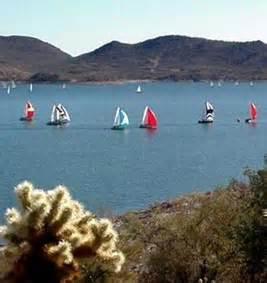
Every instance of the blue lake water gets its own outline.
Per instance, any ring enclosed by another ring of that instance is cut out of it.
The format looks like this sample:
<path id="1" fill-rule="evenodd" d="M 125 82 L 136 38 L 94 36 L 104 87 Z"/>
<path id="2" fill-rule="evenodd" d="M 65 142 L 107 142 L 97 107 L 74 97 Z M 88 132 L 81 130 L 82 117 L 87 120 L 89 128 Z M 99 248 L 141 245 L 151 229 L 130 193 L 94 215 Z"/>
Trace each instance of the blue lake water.
<path id="1" fill-rule="evenodd" d="M 221 87 L 210 88 L 208 84 L 202 83 L 143 83 L 144 94 L 135 94 L 136 84 L 106 85 L 67 85 L 67 89 L 62 89 L 60 85 L 34 85 L 33 93 L 29 94 L 28 85 L 20 85 L 8 96 L 5 89 L 0 90 L 0 213 L 15 203 L 13 187 L 24 179 L 31 180 L 37 187 L 50 188 L 58 184 L 64 184 L 69 187 L 73 195 L 94 211 L 103 208 L 120 213 L 130 209 L 143 208 L 154 202 L 169 199 L 176 196 L 194 191 L 206 191 L 217 185 L 225 184 L 233 177 L 241 179 L 245 167 L 258 168 L 263 166 L 263 157 L 267 150 L 267 83 L 262 82 L 250 87 L 248 83 L 241 83 L 238 87 L 231 83 L 226 83 Z M 64 103 L 73 120 L 67 128 L 46 127 L 53 103 Z M 159 127 L 153 132 L 138 128 L 145 105 L 150 105 L 158 115 Z M 131 125 L 127 131 L 114 131 L 110 130 L 117 105 L 125 109 L 129 116 Z M 216 107 L 216 122 L 211 125 L 200 125 L 196 123 L 200 117 L 204 103 L 207 99 Z M 259 120 L 256 126 L 235 122 L 238 117 L 243 121 L 248 115 L 248 103 L 252 100 L 257 104 L 259 113 Z M 37 111 L 36 120 L 29 124 L 18 121 L 23 111 L 24 103 L 27 99 L 31 100 Z"/>

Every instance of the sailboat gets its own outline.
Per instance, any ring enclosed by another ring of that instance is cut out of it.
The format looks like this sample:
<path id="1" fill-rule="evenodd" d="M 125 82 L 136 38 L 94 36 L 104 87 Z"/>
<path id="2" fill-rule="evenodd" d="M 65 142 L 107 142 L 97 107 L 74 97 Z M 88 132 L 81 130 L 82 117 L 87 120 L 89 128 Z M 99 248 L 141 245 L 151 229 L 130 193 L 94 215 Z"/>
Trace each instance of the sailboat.
<path id="1" fill-rule="evenodd" d="M 221 81 L 218 81 L 218 87 L 221 87 L 222 85 Z"/>
<path id="2" fill-rule="evenodd" d="M 211 103 L 207 101 L 205 104 L 204 108 L 203 115 L 202 119 L 197 122 L 199 123 L 213 123 L 214 119 L 214 108 Z"/>
<path id="3" fill-rule="evenodd" d="M 30 83 L 29 90 L 31 93 L 33 90 L 33 85 L 34 84 Z"/>
<path id="4" fill-rule="evenodd" d="M 255 104 L 254 103 L 250 103 L 249 106 L 249 114 L 250 118 L 246 119 L 245 122 L 248 123 L 255 123 L 257 118 L 257 109 Z"/>
<path id="5" fill-rule="evenodd" d="M 140 85 L 138 85 L 136 92 L 138 93 L 142 93 L 142 90 Z"/>
<path id="6" fill-rule="evenodd" d="M 210 81 L 210 87 L 214 87 L 214 85 L 213 81 Z"/>
<path id="7" fill-rule="evenodd" d="M 236 81 L 235 84 L 235 86 L 239 86 L 239 81 Z"/>
<path id="8" fill-rule="evenodd" d="M 11 89 L 10 86 L 11 85 L 8 85 L 7 90 L 7 94 L 10 94 Z"/>
<path id="9" fill-rule="evenodd" d="M 62 86 L 63 90 L 64 89 L 66 88 L 66 84 L 64 83 Z"/>
<path id="10" fill-rule="evenodd" d="M 146 106 L 144 111 L 142 121 L 140 127 L 141 128 L 156 129 L 157 127 L 157 118 L 155 114 L 151 108 L 147 106 Z"/>
<path id="11" fill-rule="evenodd" d="M 29 101 L 27 101 L 25 105 L 24 113 L 24 117 L 21 117 L 20 120 L 23 121 L 32 121 L 35 114 L 35 110 L 31 102 Z"/>
<path id="12" fill-rule="evenodd" d="M 11 83 L 11 88 L 14 89 L 16 88 L 16 84 L 14 80 L 12 80 Z"/>
<path id="13" fill-rule="evenodd" d="M 70 122 L 70 118 L 69 114 L 66 109 L 62 104 L 56 104 L 58 105 L 53 105 L 50 121 L 46 124 L 49 125 L 58 126 L 66 124 Z"/>
<path id="14" fill-rule="evenodd" d="M 128 127 L 129 123 L 129 121 L 127 113 L 119 107 L 118 106 L 116 112 L 112 129 L 115 130 L 123 130 Z"/>
<path id="15" fill-rule="evenodd" d="M 250 86 L 253 87 L 254 86 L 254 82 L 252 81 L 250 81 Z"/>

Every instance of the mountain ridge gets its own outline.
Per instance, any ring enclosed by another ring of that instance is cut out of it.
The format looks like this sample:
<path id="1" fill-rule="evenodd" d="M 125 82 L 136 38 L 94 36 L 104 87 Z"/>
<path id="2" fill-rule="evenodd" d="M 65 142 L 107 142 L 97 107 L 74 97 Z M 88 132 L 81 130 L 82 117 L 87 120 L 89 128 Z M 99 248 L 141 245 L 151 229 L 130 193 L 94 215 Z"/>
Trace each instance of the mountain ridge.
<path id="1" fill-rule="evenodd" d="M 0 79 L 11 79 L 41 81 L 58 80 L 92 82 L 138 80 L 196 80 L 267 80 L 267 44 L 259 40 L 241 42 L 237 41 L 212 40 L 199 37 L 192 37 L 176 35 L 166 35 L 132 44 L 114 40 L 90 52 L 73 57 L 56 47 L 48 43 L 32 37 L 14 36 L 6 37 L 0 36 Z"/>
<path id="2" fill-rule="evenodd" d="M 0 79 L 15 79 L 26 80 L 30 78 L 34 73 L 43 72 L 48 72 L 55 66 L 72 57 L 70 55 L 62 51 L 58 48 L 48 43 L 33 37 L 23 36 L 17 36 L 13 35 L 11 36 L 0 36 Z"/>

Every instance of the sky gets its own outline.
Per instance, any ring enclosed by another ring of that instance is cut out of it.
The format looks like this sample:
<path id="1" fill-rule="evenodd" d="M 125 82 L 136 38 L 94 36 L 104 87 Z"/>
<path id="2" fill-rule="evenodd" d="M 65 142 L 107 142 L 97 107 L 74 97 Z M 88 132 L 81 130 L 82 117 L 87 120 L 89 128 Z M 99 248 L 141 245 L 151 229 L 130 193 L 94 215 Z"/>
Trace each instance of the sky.
<path id="1" fill-rule="evenodd" d="M 91 51 L 113 40 L 129 43 L 134 43 L 159 36 L 172 34 L 202 37 L 213 39 L 217 39 L 237 41 L 244 41 L 261 40 L 267 43 L 267 0 L 1 0 L 0 35 L 20 35 L 37 37 L 56 46 L 74 56 Z"/>

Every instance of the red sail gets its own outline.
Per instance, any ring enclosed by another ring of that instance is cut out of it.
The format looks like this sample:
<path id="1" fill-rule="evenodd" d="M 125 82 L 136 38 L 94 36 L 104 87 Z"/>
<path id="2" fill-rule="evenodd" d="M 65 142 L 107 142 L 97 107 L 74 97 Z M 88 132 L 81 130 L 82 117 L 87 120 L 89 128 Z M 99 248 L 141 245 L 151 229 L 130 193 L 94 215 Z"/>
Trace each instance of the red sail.
<path id="1" fill-rule="evenodd" d="M 257 116 L 257 109 L 254 103 L 251 103 L 250 106 L 250 110 L 251 118 L 252 120 L 256 120 Z"/>
<path id="2" fill-rule="evenodd" d="M 28 111 L 27 114 L 27 118 L 32 119 L 34 115 L 34 111 Z"/>
<path id="3" fill-rule="evenodd" d="M 155 128 L 157 127 L 157 119 L 155 113 L 149 108 L 148 107 L 147 114 L 147 122 L 150 127 Z"/>
<path id="4" fill-rule="evenodd" d="M 26 105 L 25 110 L 26 118 L 28 119 L 32 119 L 35 113 L 35 111 L 31 103 L 29 102 L 27 102 Z"/>

